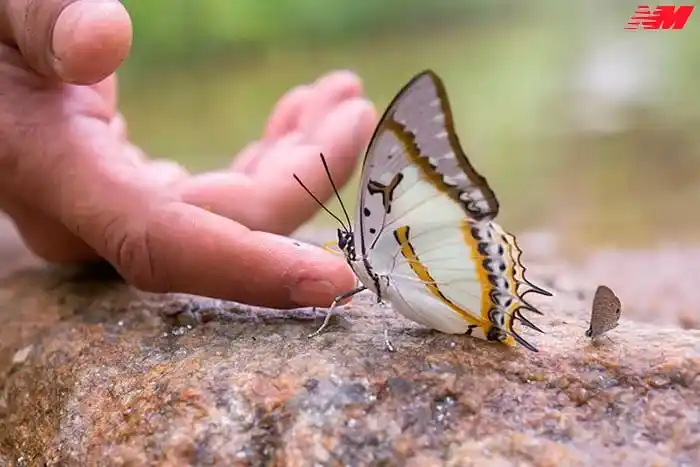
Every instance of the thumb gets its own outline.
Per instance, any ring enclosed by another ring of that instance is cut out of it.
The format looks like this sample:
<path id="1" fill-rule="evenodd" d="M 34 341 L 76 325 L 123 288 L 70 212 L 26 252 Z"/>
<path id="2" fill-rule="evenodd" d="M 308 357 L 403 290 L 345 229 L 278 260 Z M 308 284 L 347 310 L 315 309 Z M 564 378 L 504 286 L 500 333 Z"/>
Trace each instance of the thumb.
<path id="1" fill-rule="evenodd" d="M 6 0 L 0 13 L 0 40 L 8 44 L 17 46 L 31 67 L 42 75 L 76 84 L 93 84 L 112 74 L 128 55 L 132 38 L 131 22 L 128 13 L 118 0 Z"/>

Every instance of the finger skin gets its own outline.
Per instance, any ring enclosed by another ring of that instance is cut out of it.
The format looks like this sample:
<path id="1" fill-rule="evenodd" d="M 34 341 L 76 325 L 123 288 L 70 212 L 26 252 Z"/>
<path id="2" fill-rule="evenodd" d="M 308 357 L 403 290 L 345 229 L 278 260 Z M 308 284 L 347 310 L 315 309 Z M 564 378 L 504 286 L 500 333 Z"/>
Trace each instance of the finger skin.
<path id="1" fill-rule="evenodd" d="M 311 136 L 314 143 L 311 147 L 297 146 L 286 151 L 288 157 L 270 158 L 262 163 L 254 178 L 257 198 L 261 199 L 268 208 L 266 222 L 275 232 L 288 233 L 301 223 L 310 219 L 319 209 L 317 203 L 301 187 L 293 177 L 295 173 L 310 191 L 323 202 L 334 196 L 333 187 L 323 167 L 319 154 L 324 153 L 335 186 L 339 189 L 348 182 L 358 164 L 359 159 L 370 138 L 376 122 L 376 114 L 373 107 L 365 99 L 354 99 L 345 102 L 329 115 Z"/>
<path id="2" fill-rule="evenodd" d="M 250 230 L 230 220 L 186 204 L 174 203 L 160 208 L 152 213 L 142 235 L 136 235 L 119 242 L 119 263 L 129 271 L 137 272 L 130 277 L 133 283 L 147 289 L 157 291 L 178 291 L 228 299 L 265 306 L 280 308 L 303 306 L 328 306 L 334 297 L 353 287 L 354 277 L 344 261 L 316 247 L 307 246 L 287 238 Z"/>
<path id="3" fill-rule="evenodd" d="M 34 254 L 51 263 L 72 263 L 84 261 L 94 261 L 100 259 L 99 255 L 83 241 L 78 237 L 66 230 L 64 226 L 57 221 L 38 212 L 4 194 L 0 196 L 0 209 L 10 216 L 18 230 L 25 244 Z M 51 241 L 47 242 L 47 232 L 51 232 Z"/>
<path id="4" fill-rule="evenodd" d="M 0 6 L 0 40 L 8 44 L 17 46 L 31 67 L 38 73 L 46 77 L 76 84 L 92 84 L 102 80 L 114 72 L 129 54 L 132 38 L 132 26 L 128 13 L 118 0 L 5 0 Z"/>
<path id="5" fill-rule="evenodd" d="M 335 184 L 339 189 L 347 182 L 355 169 L 361 149 L 369 138 L 374 127 L 375 113 L 371 105 L 363 99 L 354 99 L 339 107 L 337 112 L 329 116 L 318 137 L 318 143 L 304 145 L 293 142 L 282 141 L 266 150 L 259 158 L 255 172 L 251 174 L 225 173 L 204 174 L 187 180 L 179 189 L 183 200 L 223 216 L 237 220 L 253 230 L 263 230 L 287 236 L 318 211 L 318 205 L 299 185 L 292 175 L 297 174 L 303 182 L 322 202 L 333 196 L 333 190 L 319 155 L 324 152 Z M 253 204 L 241 200 L 256 200 Z"/>
<path id="6" fill-rule="evenodd" d="M 350 71 L 340 70 L 325 74 L 312 84 L 299 86 L 293 88 L 282 96 L 272 111 L 261 140 L 248 146 L 237 156 L 232 165 L 232 170 L 252 174 L 257 170 L 258 165 L 272 146 L 281 141 L 291 144 L 305 143 L 310 144 L 314 142 L 309 136 L 314 134 L 317 127 L 332 113 L 340 106 L 349 100 L 363 97 L 363 88 L 360 79 Z M 347 130 L 352 131 L 352 122 L 344 122 Z"/>
<path id="7" fill-rule="evenodd" d="M 294 88 L 286 93 L 278 102 L 275 106 L 272 112 L 263 135 L 263 140 L 275 140 L 283 137 L 299 128 L 299 119 L 309 101 L 313 99 L 314 95 L 314 89 L 308 85 L 302 85 Z"/>
<path id="8" fill-rule="evenodd" d="M 311 133 L 327 115 L 333 111 L 340 103 L 363 95 L 362 83 L 357 75 L 347 70 L 339 70 L 327 74 L 321 77 L 315 82 L 313 86 L 315 90 L 315 98 L 309 101 L 305 107 L 302 114 L 299 118 L 296 130 L 306 133 Z"/>
<path id="9" fill-rule="evenodd" d="M 377 121 L 377 115 L 373 105 L 363 97 L 360 81 L 344 72 L 334 72 L 322 77 L 312 87 L 304 86 L 293 89 L 280 100 L 269 120 L 265 139 L 248 145 L 233 164 L 231 172 L 199 175 L 188 180 L 179 189 L 184 200 L 226 217 L 238 220 L 249 228 L 283 234 L 289 234 L 318 211 L 318 204 L 294 181 L 293 174 L 298 175 L 309 189 L 323 202 L 335 195 L 320 159 L 321 152 L 325 157 L 336 185 L 339 189 L 349 180 L 357 165 L 358 158 L 368 143 Z M 256 203 L 239 202 L 241 194 L 245 199 L 257 199 Z M 304 131 L 300 126 L 300 118 L 305 118 Z M 305 113 L 314 114 L 314 122 Z M 321 115 L 318 110 L 323 108 L 326 114 Z"/>

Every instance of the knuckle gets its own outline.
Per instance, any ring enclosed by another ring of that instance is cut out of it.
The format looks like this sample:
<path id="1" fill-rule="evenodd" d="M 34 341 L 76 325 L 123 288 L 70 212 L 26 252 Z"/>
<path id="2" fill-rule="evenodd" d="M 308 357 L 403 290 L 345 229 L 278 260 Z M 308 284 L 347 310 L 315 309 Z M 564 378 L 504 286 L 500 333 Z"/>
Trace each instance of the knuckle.
<path id="1" fill-rule="evenodd" d="M 109 259 L 128 283 L 140 289 L 153 292 L 161 292 L 167 290 L 167 283 L 158 264 L 157 255 L 154 250 L 148 221 L 130 221 L 123 216 L 117 216 L 105 225 L 104 237 L 107 244 L 105 246 Z"/>
<path id="2" fill-rule="evenodd" d="M 54 28 L 49 26 L 53 24 L 65 5 L 73 2 L 69 0 L 62 0 L 58 2 L 50 2 L 35 0 L 27 0 L 22 6 L 24 10 L 20 16 L 14 21 L 21 21 L 20 28 L 16 28 L 14 39 L 22 53 L 37 71 L 46 76 L 55 76 L 53 69 L 49 62 L 46 51 Z"/>

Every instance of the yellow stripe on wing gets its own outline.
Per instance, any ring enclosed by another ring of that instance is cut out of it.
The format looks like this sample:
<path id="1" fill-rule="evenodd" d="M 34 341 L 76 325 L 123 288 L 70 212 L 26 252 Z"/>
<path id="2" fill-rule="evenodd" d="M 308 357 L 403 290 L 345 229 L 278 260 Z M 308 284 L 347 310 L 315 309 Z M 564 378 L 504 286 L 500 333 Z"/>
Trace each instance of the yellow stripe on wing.
<path id="1" fill-rule="evenodd" d="M 477 325 L 488 332 L 492 324 L 487 320 L 480 319 L 468 310 L 461 308 L 444 295 L 431 275 L 427 267 L 421 262 L 416 253 L 414 248 L 409 239 L 410 226 L 403 226 L 396 229 L 393 233 L 396 240 L 400 247 L 402 255 L 408 262 L 409 266 L 419 279 L 423 282 L 425 287 L 439 300 L 471 324 Z"/>
<path id="2" fill-rule="evenodd" d="M 389 120 L 386 124 L 388 129 L 403 146 L 404 153 L 411 164 L 417 167 L 425 179 L 428 182 L 439 191 L 446 194 L 455 202 L 459 203 L 459 190 L 444 183 L 441 175 L 435 168 L 431 166 L 428 157 L 422 157 L 416 145 L 414 136 L 404 131 L 403 126 L 393 120 Z"/>
<path id="3" fill-rule="evenodd" d="M 460 229 L 463 235 L 464 242 L 469 246 L 472 253 L 471 261 L 473 261 L 479 282 L 481 286 L 481 308 L 480 313 L 483 320 L 490 322 L 488 313 L 491 306 L 490 294 L 493 287 L 490 282 L 486 271 L 483 266 L 483 262 L 486 257 L 479 252 L 478 243 L 471 231 L 471 226 L 465 221 L 460 222 Z"/>
<path id="4" fill-rule="evenodd" d="M 491 302 L 490 295 L 493 287 L 488 278 L 488 274 L 483 266 L 483 262 L 486 256 L 480 253 L 477 240 L 471 232 L 471 225 L 466 221 L 462 221 L 460 227 L 463 234 L 464 240 L 470 247 L 472 252 L 472 257 L 479 282 L 481 285 L 482 300 L 481 307 L 481 317 L 489 323 L 489 329 L 491 325 L 489 317 L 489 311 L 491 307 Z M 515 339 L 509 334 L 504 343 L 511 346 L 516 346 Z M 513 329 L 507 329 L 510 331 Z M 509 283 L 514 281 L 509 281 Z"/>

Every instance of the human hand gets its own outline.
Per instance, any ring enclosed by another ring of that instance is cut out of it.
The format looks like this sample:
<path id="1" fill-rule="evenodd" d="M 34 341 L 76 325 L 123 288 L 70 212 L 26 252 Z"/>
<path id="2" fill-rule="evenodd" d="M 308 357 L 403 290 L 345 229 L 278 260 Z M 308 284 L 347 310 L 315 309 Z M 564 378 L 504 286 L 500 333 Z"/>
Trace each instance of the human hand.
<path id="1" fill-rule="evenodd" d="M 292 173 L 302 174 L 305 183 L 323 200 L 332 194 L 318 155 L 324 153 L 338 185 L 348 181 L 360 153 L 368 141 L 376 121 L 374 109 L 364 97 L 359 79 L 347 72 L 330 73 L 309 86 L 298 87 L 284 96 L 273 110 L 261 139 L 248 146 L 226 171 L 192 176 L 174 162 L 148 160 L 127 138 L 124 123 L 116 108 L 116 70 L 131 49 L 131 24 L 128 14 L 117 0 L 0 0 L 0 208 L 11 216 L 29 248 L 48 261 L 65 263 L 103 258 L 111 263 L 129 283 L 148 291 L 190 293 L 274 307 L 327 306 L 336 295 L 352 288 L 355 278 L 342 260 L 316 247 L 300 246 L 284 237 L 315 213 L 317 206 L 294 181 Z"/>

